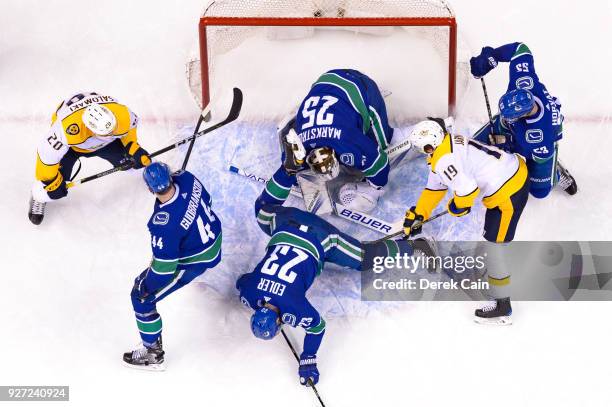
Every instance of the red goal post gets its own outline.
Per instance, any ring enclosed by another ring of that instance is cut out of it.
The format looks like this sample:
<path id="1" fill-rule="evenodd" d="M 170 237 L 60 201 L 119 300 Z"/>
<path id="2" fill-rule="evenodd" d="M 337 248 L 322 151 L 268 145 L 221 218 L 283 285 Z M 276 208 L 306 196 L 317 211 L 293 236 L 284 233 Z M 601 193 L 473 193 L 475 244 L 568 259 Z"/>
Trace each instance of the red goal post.
<path id="1" fill-rule="evenodd" d="M 219 11 L 214 9 L 215 3 L 224 3 L 233 2 L 232 7 L 236 7 L 235 3 L 253 3 L 253 0 L 219 0 L 211 3 L 199 21 L 199 44 L 201 91 L 201 102 L 204 107 L 210 102 L 211 77 L 210 44 L 212 35 L 209 31 L 221 27 L 374 27 L 417 27 L 448 28 L 447 56 L 448 62 L 448 114 L 454 114 L 457 96 L 456 84 L 457 80 L 457 24 L 454 13 L 445 0 L 398 0 L 402 3 L 409 5 L 417 4 L 437 7 L 435 11 L 428 10 L 425 14 L 439 13 L 439 16 L 365 16 L 353 17 L 344 15 L 332 17 L 322 16 L 303 17 L 271 16 L 261 16 L 262 10 L 252 12 L 253 16 L 248 15 L 250 10 L 239 9 L 242 16 L 224 15 L 214 15 L 226 11 L 222 6 Z M 369 0 L 372 5 L 378 5 L 382 3 L 399 3 L 397 0 Z M 289 9 L 295 3 L 313 0 L 295 0 L 290 2 L 284 2 Z M 356 0 L 324 0 L 328 2 L 335 1 L 343 4 L 350 3 Z M 368 0 L 358 0 L 367 4 Z M 277 0 L 276 3 L 283 3 L 283 0 Z M 260 0 L 262 4 L 270 1 Z M 351 14 L 350 7 L 346 14 Z"/>

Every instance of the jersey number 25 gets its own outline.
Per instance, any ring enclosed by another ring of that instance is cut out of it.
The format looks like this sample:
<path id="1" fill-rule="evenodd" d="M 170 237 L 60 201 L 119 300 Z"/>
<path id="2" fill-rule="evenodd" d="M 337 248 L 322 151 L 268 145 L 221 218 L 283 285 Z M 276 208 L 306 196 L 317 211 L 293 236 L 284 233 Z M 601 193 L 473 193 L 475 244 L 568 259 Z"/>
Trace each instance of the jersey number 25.
<path id="1" fill-rule="evenodd" d="M 312 127 L 316 124 L 317 126 L 332 125 L 334 118 L 334 114 L 326 112 L 333 105 L 338 102 L 338 99 L 332 96 L 325 96 L 321 97 L 317 96 L 312 96 L 305 101 L 303 106 L 302 113 L 303 118 L 307 120 L 302 126 L 302 131 Z M 318 107 L 321 100 L 323 101 L 322 105 Z"/>

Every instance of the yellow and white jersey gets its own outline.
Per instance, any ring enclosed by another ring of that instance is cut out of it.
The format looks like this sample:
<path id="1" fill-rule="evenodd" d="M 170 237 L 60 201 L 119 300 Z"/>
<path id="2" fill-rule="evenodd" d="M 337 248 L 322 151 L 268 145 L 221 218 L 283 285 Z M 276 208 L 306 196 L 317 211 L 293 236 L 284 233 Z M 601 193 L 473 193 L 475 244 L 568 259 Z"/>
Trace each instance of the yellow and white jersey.
<path id="1" fill-rule="evenodd" d="M 455 204 L 459 207 L 471 207 L 476 197 L 481 194 L 484 205 L 489 208 L 497 206 L 504 200 L 508 198 L 522 187 L 527 177 L 527 170 L 524 160 L 516 155 L 505 152 L 495 147 L 482 144 L 475 140 L 458 135 L 452 136 L 447 134 L 442 143 L 428 159 L 430 170 L 426 190 L 430 191 L 430 195 L 437 195 L 435 206 L 444 195 L 446 190 L 450 188 L 454 193 Z M 432 208 L 430 203 L 421 202 L 421 206 L 425 206 L 429 213 Z"/>
<path id="2" fill-rule="evenodd" d="M 36 178 L 41 181 L 52 180 L 57 174 L 61 158 L 71 149 L 83 153 L 90 153 L 105 147 L 116 139 L 120 139 L 123 145 L 137 141 L 136 131 L 138 123 L 138 117 L 126 107 L 110 96 L 102 95 L 92 92 L 85 92 L 72 96 L 61 102 L 52 118 L 50 130 L 39 143 L 36 170 Z M 115 115 L 117 122 L 115 130 L 107 136 L 97 136 L 86 127 L 81 119 L 86 107 L 93 103 L 104 105 Z"/>

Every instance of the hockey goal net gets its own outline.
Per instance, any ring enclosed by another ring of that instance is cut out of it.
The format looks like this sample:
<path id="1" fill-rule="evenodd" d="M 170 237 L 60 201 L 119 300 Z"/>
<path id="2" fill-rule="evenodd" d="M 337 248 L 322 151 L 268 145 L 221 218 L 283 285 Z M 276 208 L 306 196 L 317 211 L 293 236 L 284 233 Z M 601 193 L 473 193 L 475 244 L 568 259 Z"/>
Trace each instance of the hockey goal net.
<path id="1" fill-rule="evenodd" d="M 187 72 L 191 91 L 201 107 L 233 86 L 240 86 L 245 92 L 245 114 L 251 118 L 277 118 L 299 103 L 313 81 L 326 70 L 338 68 L 358 69 L 372 77 L 378 84 L 387 99 L 391 120 L 396 122 L 429 114 L 445 114 L 453 111 L 463 86 L 462 80 L 467 59 L 458 54 L 457 24 L 453 10 L 445 0 L 215 0 L 207 6 L 199 22 L 199 57 L 189 61 Z"/>

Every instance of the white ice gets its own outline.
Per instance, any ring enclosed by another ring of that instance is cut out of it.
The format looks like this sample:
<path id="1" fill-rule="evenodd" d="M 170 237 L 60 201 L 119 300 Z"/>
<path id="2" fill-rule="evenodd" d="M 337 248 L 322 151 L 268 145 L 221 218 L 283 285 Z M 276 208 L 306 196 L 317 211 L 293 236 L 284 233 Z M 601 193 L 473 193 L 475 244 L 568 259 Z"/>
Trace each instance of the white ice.
<path id="1" fill-rule="evenodd" d="M 153 151 L 192 131 L 199 111 L 191 99 L 184 75 L 185 62 L 197 45 L 197 20 L 204 6 L 198 0 L 184 0 L 178 5 L 158 0 L 145 2 L 127 1 L 4 0 L 0 20 L 0 95 L 0 133 L 3 137 L 4 159 L 0 160 L 1 222 L 0 251 L 4 260 L 0 347 L 3 351 L 0 385 L 48 384 L 70 385 L 73 405 L 201 403 L 205 405 L 317 405 L 312 393 L 298 385 L 295 362 L 282 340 L 258 341 L 249 333 L 248 316 L 231 291 L 236 274 L 248 271 L 257 261 L 266 239 L 254 222 L 252 205 L 262 186 L 227 172 L 230 163 L 270 176 L 278 164 L 273 121 L 244 120 L 199 140 L 188 167 L 204 181 L 224 226 L 223 264 L 161 303 L 168 368 L 163 374 L 128 370 L 121 365 L 121 354 L 139 342 L 128 295 L 134 278 L 149 263 L 150 249 L 146 224 L 153 202 L 137 172 L 117 174 L 74 188 L 66 200 L 50 204 L 44 223 L 37 228 L 27 221 L 27 202 L 34 171 L 36 145 L 48 127 L 50 115 L 61 99 L 75 91 L 96 90 L 116 96 L 141 116 L 140 141 Z M 608 353 L 610 305 L 606 303 L 516 302 L 512 327 L 482 327 L 471 322 L 473 303 L 439 303 L 373 304 L 360 302 L 357 273 L 329 268 L 316 283 L 310 295 L 328 318 L 327 332 L 318 357 L 322 380 L 318 387 L 328 406 L 469 405 L 501 405 L 608 406 L 611 398 Z M 517 240 L 610 240 L 612 205 L 607 183 L 612 175 L 608 157 L 612 129 L 609 68 L 612 52 L 604 40 L 611 37 L 612 7 L 609 2 L 535 2 L 516 0 L 511 3 L 454 0 L 462 37 L 475 54 L 483 46 L 524 40 L 534 52 L 539 75 L 552 93 L 561 99 L 566 120 L 560 155 L 578 181 L 581 193 L 571 198 L 557 191 L 544 201 L 530 200 L 517 234 Z M 409 161 L 393 172 L 387 197 L 375 215 L 394 221 L 416 199 L 425 175 L 422 161 Z M 233 67 L 238 82 L 244 69 L 274 62 L 274 70 L 301 81 L 302 90 L 318 74 L 315 64 L 286 61 L 257 44 L 244 64 Z M 257 79 L 251 83 L 230 83 L 216 91 L 221 100 L 231 86 L 245 87 L 245 119 L 272 108 L 272 116 L 298 102 L 261 86 Z M 393 92 L 390 109 L 402 121 L 401 113 L 429 105 L 430 87 L 418 87 L 407 98 L 394 68 L 395 59 L 375 68 L 389 74 L 380 86 Z M 487 119 L 479 83 L 473 80 L 458 110 L 458 128 L 470 133 Z M 438 237 L 468 238 L 478 236 L 482 207 L 463 220 L 443 218 L 431 228 Z M 504 90 L 508 71 L 502 66 L 486 77 L 493 103 Z M 109 167 L 101 159 L 85 160 L 81 177 Z M 389 42 L 384 49 L 404 64 L 421 66 L 422 60 L 394 51 Z M 334 49 L 317 50 L 309 43 L 310 55 L 336 64 Z M 337 220 L 333 221 L 362 239 L 374 234 Z M 174 166 L 181 166 L 182 150 L 164 157 Z M 222 102 L 216 106 L 215 119 L 226 112 Z M 350 64 L 369 64 L 367 53 Z M 297 344 L 302 339 L 298 330 L 288 330 Z"/>

